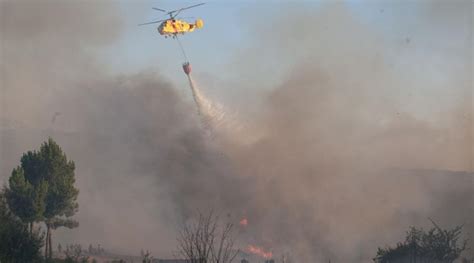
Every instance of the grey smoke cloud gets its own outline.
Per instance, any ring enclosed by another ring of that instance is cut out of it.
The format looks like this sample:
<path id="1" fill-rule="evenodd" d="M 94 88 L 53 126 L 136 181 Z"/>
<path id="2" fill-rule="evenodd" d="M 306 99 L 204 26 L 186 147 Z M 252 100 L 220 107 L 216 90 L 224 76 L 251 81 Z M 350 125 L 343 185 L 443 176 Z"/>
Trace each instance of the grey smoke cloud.
<path id="1" fill-rule="evenodd" d="M 315 13 L 299 7 L 273 21 L 256 22 L 253 27 L 259 41 L 248 50 L 239 54 L 234 70 L 253 76 L 252 83 L 244 83 L 233 88 L 242 90 L 242 97 L 258 96 L 260 91 L 252 91 L 258 84 L 274 80 L 274 71 L 278 72 L 280 63 L 290 63 L 279 83 L 263 96 L 260 113 L 255 119 L 258 131 L 248 129 L 248 133 L 264 131 L 260 141 L 252 145 L 243 147 L 238 142 L 225 148 L 238 164 L 239 174 L 254 182 L 255 191 L 243 207 L 250 219 L 250 233 L 259 236 L 259 242 L 278 251 L 292 251 L 299 260 L 324 262 L 330 259 L 346 262 L 368 262 L 378 246 L 401 240 L 405 229 L 410 225 L 430 226 L 427 217 L 437 218 L 446 225 L 465 224 L 469 236 L 472 232 L 472 209 L 460 200 L 472 200 L 472 115 L 469 61 L 463 54 L 469 54 L 469 2 L 458 2 L 444 11 L 445 5 L 423 5 L 416 25 L 405 33 L 397 33 L 403 26 L 385 35 L 363 24 L 343 5 L 328 5 Z M 436 63 L 436 59 L 418 55 L 422 48 L 429 53 L 446 52 L 444 64 Z M 246 67 L 250 62 L 263 66 L 254 73 L 254 68 Z M 413 55 L 408 66 L 397 57 L 407 57 Z M 453 173 L 448 170 L 471 171 L 465 174 Z M 406 40 L 406 35 L 412 36 L 416 43 Z M 430 46 L 428 42 L 439 38 L 439 42 Z M 426 65 L 426 70 L 410 71 Z M 450 35 L 449 43 L 441 38 Z M 392 5 L 384 8 L 389 13 Z M 460 68 L 455 73 L 449 68 Z M 249 137 L 245 134 L 234 138 Z"/>
<path id="2" fill-rule="evenodd" d="M 191 102 L 183 97 L 166 77 L 153 70 L 120 76 L 110 75 L 96 59 L 94 49 L 105 48 L 119 39 L 123 22 L 115 3 L 61 2 L 2 2 L 2 81 L 0 115 L 0 176 L 5 180 L 23 152 L 37 147 L 48 136 L 53 136 L 77 164 L 77 182 L 80 189 L 80 229 L 57 232 L 62 242 L 98 243 L 126 253 L 137 253 L 141 248 L 150 249 L 158 256 L 170 256 L 174 248 L 176 227 L 198 209 L 212 208 L 237 220 L 244 216 L 250 221 L 248 227 L 240 230 L 242 247 L 248 242 L 273 250 L 276 255 L 286 250 L 302 262 L 335 260 L 343 262 L 367 262 L 379 246 L 400 240 L 409 225 L 428 225 L 427 216 L 437 218 L 445 225 L 465 223 L 472 230 L 472 210 L 464 200 L 472 200 L 472 108 L 465 96 L 471 94 L 468 71 L 445 72 L 445 82 L 428 81 L 425 74 L 409 73 L 393 56 L 406 56 L 419 49 L 383 36 L 358 20 L 342 5 L 329 5 L 314 13 L 297 8 L 272 19 L 272 30 L 258 22 L 250 21 L 260 36 L 254 47 L 244 51 L 246 60 L 236 60 L 233 66 L 236 72 L 246 74 L 250 65 L 269 59 L 262 70 L 272 70 L 271 62 L 285 63 L 277 83 L 263 92 L 249 89 L 259 83 L 274 82 L 265 74 L 249 78 L 256 83 L 237 82 L 239 105 L 245 105 L 245 96 L 257 96 L 256 115 L 243 117 L 250 122 L 249 129 L 240 129 L 227 138 L 224 132 L 213 138 L 208 137 Z M 470 28 L 465 15 L 469 2 L 451 6 L 448 12 L 439 7 L 425 5 L 417 29 L 427 36 L 412 35 L 411 45 L 432 39 L 437 39 L 452 28 Z M 434 68 L 431 72 L 441 72 L 448 67 L 461 68 L 471 63 L 469 58 L 458 58 L 463 52 L 449 54 L 448 64 Z M 450 41 L 458 48 L 468 50 L 464 37 L 467 31 L 459 30 Z M 447 23 L 446 28 L 430 27 L 430 22 L 438 19 Z M 419 169 L 468 171 L 461 174 Z M 445 50 L 447 44 L 443 41 L 433 49 Z M 312 25 L 295 29 L 292 25 L 300 23 Z M 245 141 L 257 133 L 257 141 Z M 59 111 L 55 123 L 50 120 Z"/>

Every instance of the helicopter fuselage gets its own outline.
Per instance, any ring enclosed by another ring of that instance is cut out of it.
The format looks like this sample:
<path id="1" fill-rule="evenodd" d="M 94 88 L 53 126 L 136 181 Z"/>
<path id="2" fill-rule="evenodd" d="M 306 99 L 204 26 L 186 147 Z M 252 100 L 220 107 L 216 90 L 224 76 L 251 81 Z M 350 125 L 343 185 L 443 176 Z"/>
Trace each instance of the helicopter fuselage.
<path id="1" fill-rule="evenodd" d="M 175 36 L 178 34 L 182 34 L 190 32 L 193 32 L 196 28 L 200 28 L 203 26 L 203 22 L 201 19 L 197 19 L 195 23 L 194 24 L 186 22 L 186 21 L 178 19 L 168 19 L 163 22 L 159 25 L 157 29 L 160 34 L 166 36 Z"/>

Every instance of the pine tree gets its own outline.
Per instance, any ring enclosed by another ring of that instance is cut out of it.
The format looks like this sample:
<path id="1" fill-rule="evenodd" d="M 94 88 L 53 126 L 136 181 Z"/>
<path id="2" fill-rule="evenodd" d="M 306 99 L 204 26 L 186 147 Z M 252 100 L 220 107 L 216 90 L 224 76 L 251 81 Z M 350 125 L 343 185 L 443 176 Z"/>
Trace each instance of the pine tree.
<path id="1" fill-rule="evenodd" d="M 49 138 L 48 141 L 43 143 L 38 151 L 30 151 L 23 155 L 21 159 L 21 166 L 14 169 L 9 180 L 9 187 L 6 194 L 9 205 L 13 213 L 19 217 L 24 222 L 30 224 L 30 232 L 34 221 L 43 221 L 46 226 L 45 251 L 45 258 L 52 258 L 52 230 L 62 227 L 74 228 L 78 226 L 78 223 L 70 218 L 77 212 L 78 208 L 77 197 L 79 192 L 75 185 L 75 166 L 74 162 L 67 159 L 67 157 L 60 147 L 53 139 Z"/>
<path id="2" fill-rule="evenodd" d="M 5 199 L 4 193 L 0 193 L 0 262 L 16 262 L 21 263 L 40 262 L 40 252 L 43 242 L 43 236 L 37 231 L 29 231 L 25 224 L 16 217 L 12 213 L 9 209 Z"/>
<path id="3" fill-rule="evenodd" d="M 42 216 L 45 210 L 45 200 L 47 189 L 47 184 L 43 181 L 39 181 L 37 185 L 30 183 L 25 177 L 24 171 L 22 167 L 18 167 L 13 170 L 10 178 L 9 179 L 9 188 L 5 188 L 5 195 L 6 201 L 10 210 L 25 223 L 29 225 L 29 232 L 32 233 L 33 229 L 33 223 L 42 219 Z"/>

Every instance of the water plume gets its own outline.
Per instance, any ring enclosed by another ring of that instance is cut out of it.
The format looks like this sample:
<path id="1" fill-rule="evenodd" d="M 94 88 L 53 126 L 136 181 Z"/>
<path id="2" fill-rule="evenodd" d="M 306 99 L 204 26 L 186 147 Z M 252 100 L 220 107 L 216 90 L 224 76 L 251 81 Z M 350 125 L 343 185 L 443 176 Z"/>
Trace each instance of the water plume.
<path id="1" fill-rule="evenodd" d="M 212 138 L 217 139 L 222 143 L 228 143 L 232 141 L 236 143 L 245 145 L 253 143 L 258 140 L 260 134 L 254 131 L 249 135 L 250 126 L 240 120 L 239 116 L 236 111 L 231 111 L 218 102 L 207 97 L 202 91 L 190 74 L 187 74 L 188 79 L 193 98 L 196 105 L 198 114 L 202 121 L 203 126 L 209 133 Z"/>
<path id="2" fill-rule="evenodd" d="M 187 75 L 193 97 L 197 107 L 198 113 L 202 119 L 207 128 L 213 128 L 216 130 L 223 126 L 226 123 L 228 123 L 226 116 L 226 112 L 220 104 L 213 102 L 203 95 L 201 91 L 197 86 L 191 75 Z"/>

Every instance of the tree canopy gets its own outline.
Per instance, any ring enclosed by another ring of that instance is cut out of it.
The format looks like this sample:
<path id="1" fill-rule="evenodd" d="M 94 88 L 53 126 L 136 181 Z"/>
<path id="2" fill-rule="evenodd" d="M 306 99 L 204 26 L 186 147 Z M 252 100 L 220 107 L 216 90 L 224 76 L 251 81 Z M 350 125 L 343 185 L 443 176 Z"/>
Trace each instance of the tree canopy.
<path id="1" fill-rule="evenodd" d="M 403 259 L 413 259 L 417 262 L 438 262 L 449 263 L 453 262 L 460 257 L 461 253 L 467 248 L 467 240 L 461 240 L 462 226 L 457 226 L 452 229 L 442 229 L 432 220 L 433 226 L 430 230 L 426 231 L 420 228 L 411 227 L 407 233 L 405 241 L 397 243 L 396 247 L 378 248 L 378 251 L 374 261 L 379 263 L 398 262 L 404 262 Z"/>
<path id="2" fill-rule="evenodd" d="M 0 193 L 0 262 L 11 262 L 24 263 L 39 262 L 41 258 L 40 254 L 40 250 L 43 244 L 44 236 L 39 233 L 39 231 L 34 231 L 30 233 L 24 223 L 23 223 L 16 217 L 12 213 L 8 208 L 4 197 L 4 193 Z"/>
<path id="3" fill-rule="evenodd" d="M 19 166 L 13 170 L 10 178 L 9 179 L 9 188 L 5 188 L 5 196 L 8 203 L 9 209 L 25 223 L 32 223 L 42 219 L 45 209 L 45 200 L 47 189 L 47 185 L 45 181 L 38 182 L 36 185 L 29 182 L 25 176 L 25 173 L 23 168 Z"/>
<path id="4" fill-rule="evenodd" d="M 42 144 L 39 150 L 29 151 L 21 156 L 21 165 L 14 169 L 9 180 L 9 186 L 6 190 L 6 198 L 8 205 L 12 212 L 24 222 L 30 224 L 30 233 L 31 231 L 33 222 L 37 222 L 41 221 L 45 223 L 47 228 L 46 237 L 46 257 L 50 257 L 52 253 L 51 242 L 51 230 L 60 227 L 66 227 L 70 228 L 77 227 L 79 223 L 69 218 L 77 212 L 78 208 L 77 198 L 79 192 L 75 185 L 75 165 L 73 161 L 69 160 L 58 144 L 51 138 Z"/>

